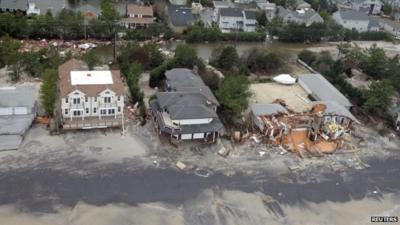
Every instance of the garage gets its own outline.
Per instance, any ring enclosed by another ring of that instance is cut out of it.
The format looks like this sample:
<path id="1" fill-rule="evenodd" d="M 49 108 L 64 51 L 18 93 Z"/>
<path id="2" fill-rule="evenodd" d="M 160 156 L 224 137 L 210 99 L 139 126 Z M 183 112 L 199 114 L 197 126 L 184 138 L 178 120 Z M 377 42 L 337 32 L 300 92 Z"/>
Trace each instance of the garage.
<path id="1" fill-rule="evenodd" d="M 181 139 L 184 140 L 191 140 L 192 138 L 192 134 L 181 134 Z"/>
<path id="2" fill-rule="evenodd" d="M 193 135 L 193 139 L 204 139 L 205 135 L 204 133 L 194 133 Z"/>

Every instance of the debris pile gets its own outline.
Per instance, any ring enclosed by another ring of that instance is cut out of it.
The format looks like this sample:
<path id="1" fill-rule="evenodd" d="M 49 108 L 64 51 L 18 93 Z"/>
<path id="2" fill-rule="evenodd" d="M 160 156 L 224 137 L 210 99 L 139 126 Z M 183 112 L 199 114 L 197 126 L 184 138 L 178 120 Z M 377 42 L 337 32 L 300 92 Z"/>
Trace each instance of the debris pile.
<path id="1" fill-rule="evenodd" d="M 252 105 L 253 122 L 268 143 L 277 146 L 281 146 L 285 149 L 296 153 L 303 157 L 307 154 L 315 156 L 319 156 L 323 154 L 329 154 L 334 152 L 341 147 L 346 140 L 346 134 L 349 134 L 353 129 L 353 123 L 358 122 L 354 116 L 344 107 L 335 102 L 318 102 L 312 106 L 311 110 L 304 112 L 295 112 L 288 108 L 283 100 L 279 99 L 272 104 L 262 105 Z"/>

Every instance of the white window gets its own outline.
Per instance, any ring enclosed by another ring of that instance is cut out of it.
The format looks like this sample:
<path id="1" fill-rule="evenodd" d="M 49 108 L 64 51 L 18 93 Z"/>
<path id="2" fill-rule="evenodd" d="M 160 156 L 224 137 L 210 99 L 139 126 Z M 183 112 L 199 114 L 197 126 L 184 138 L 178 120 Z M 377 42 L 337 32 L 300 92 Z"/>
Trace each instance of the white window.
<path id="1" fill-rule="evenodd" d="M 68 109 L 65 109 L 65 113 L 64 111 L 65 115 L 68 115 Z"/>
<path id="2" fill-rule="evenodd" d="M 118 107 L 118 111 L 120 114 L 121 110 L 121 107 Z"/>
<path id="3" fill-rule="evenodd" d="M 97 108 L 93 108 L 93 113 L 95 114 L 97 112 Z"/>
<path id="4" fill-rule="evenodd" d="M 73 115 L 76 116 L 80 116 L 81 115 L 81 111 L 73 111 Z"/>
<path id="5" fill-rule="evenodd" d="M 94 97 L 94 102 L 97 102 L 97 96 Z"/>
<path id="6" fill-rule="evenodd" d="M 85 102 L 88 102 L 88 98 L 89 97 L 85 96 Z"/>
<path id="7" fill-rule="evenodd" d="M 80 104 L 80 98 L 73 98 L 73 104 Z"/>
<path id="8" fill-rule="evenodd" d="M 101 109 L 100 112 L 101 115 L 106 115 L 107 112 L 106 109 Z"/>
<path id="9" fill-rule="evenodd" d="M 65 103 L 68 103 L 68 97 L 65 98 Z"/>
<path id="10" fill-rule="evenodd" d="M 86 114 L 89 114 L 89 108 L 86 108 Z"/>
<path id="11" fill-rule="evenodd" d="M 111 97 L 104 97 L 104 102 L 107 103 L 111 103 Z"/>
<path id="12" fill-rule="evenodd" d="M 110 115 L 114 115 L 115 113 L 115 109 L 108 109 L 108 114 Z"/>
<path id="13" fill-rule="evenodd" d="M 118 95 L 117 100 L 120 101 L 120 96 L 119 97 Z"/>

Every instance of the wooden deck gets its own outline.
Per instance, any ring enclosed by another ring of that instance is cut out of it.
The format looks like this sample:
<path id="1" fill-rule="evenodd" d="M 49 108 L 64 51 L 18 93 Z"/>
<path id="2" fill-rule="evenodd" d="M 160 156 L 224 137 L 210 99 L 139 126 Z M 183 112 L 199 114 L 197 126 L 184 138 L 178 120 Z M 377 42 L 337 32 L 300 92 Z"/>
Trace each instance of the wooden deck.
<path id="1" fill-rule="evenodd" d="M 122 125 L 122 117 L 117 115 L 116 119 L 114 116 L 105 116 L 100 119 L 97 117 L 87 117 L 83 120 L 80 118 L 64 119 L 63 124 L 63 129 L 91 129 L 98 128 L 117 127 L 121 127 Z"/>

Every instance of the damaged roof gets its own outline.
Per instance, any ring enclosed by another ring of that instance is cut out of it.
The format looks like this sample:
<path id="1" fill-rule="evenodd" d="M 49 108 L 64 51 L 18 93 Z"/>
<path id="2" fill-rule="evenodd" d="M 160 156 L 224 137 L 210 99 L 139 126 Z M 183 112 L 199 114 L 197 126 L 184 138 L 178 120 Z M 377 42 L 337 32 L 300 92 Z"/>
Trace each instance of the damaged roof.
<path id="1" fill-rule="evenodd" d="M 338 115 L 345 116 L 358 123 L 360 123 L 357 119 L 347 108 L 342 105 L 341 105 L 335 101 L 316 101 L 318 102 L 313 102 L 314 104 L 312 105 L 323 104 L 327 107 L 326 108 L 324 112 L 324 115 Z"/>

